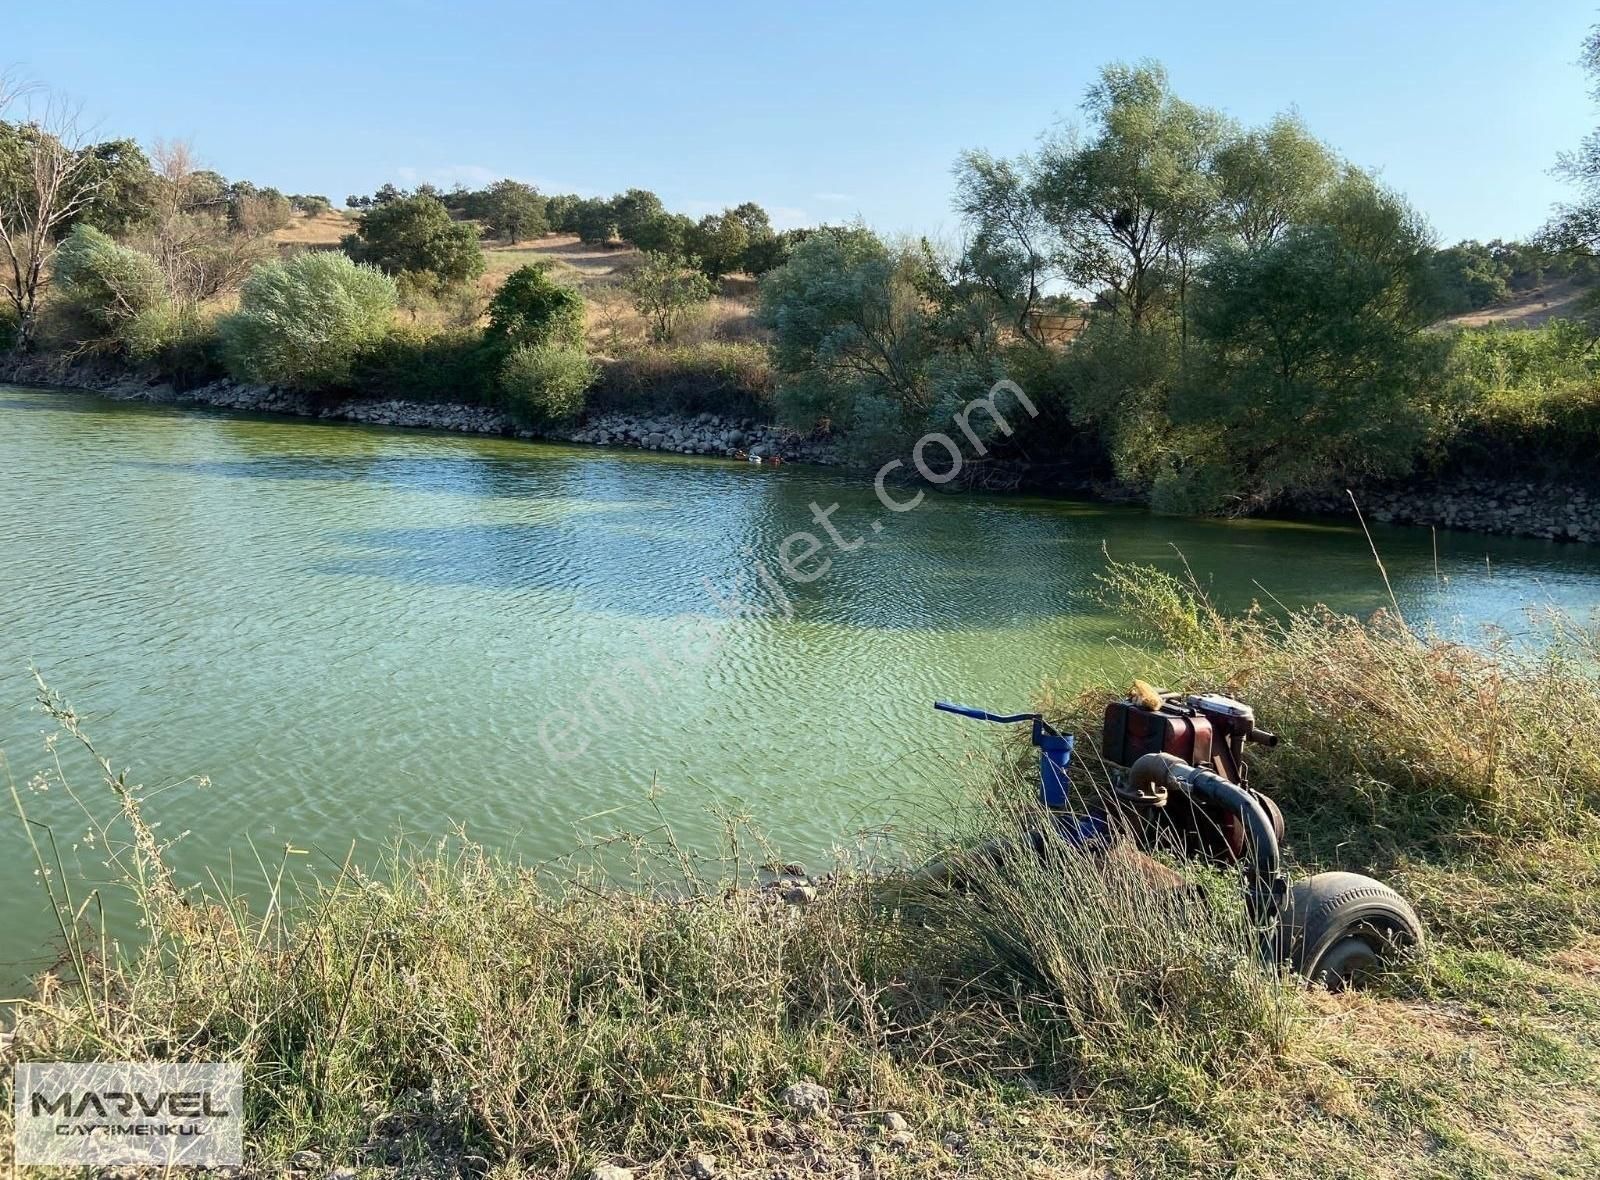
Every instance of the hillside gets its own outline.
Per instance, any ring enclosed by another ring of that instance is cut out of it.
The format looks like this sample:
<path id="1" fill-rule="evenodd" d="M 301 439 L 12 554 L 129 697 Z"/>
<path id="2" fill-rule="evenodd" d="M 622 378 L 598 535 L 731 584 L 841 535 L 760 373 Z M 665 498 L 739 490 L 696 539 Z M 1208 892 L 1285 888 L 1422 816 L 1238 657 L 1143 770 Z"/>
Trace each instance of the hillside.
<path id="1" fill-rule="evenodd" d="M 1582 300 L 1592 287 L 1570 280 L 1565 280 L 1517 295 L 1503 304 L 1446 318 L 1442 323 L 1449 326 L 1473 328 L 1490 327 L 1537 327 L 1552 319 L 1578 317 Z"/>

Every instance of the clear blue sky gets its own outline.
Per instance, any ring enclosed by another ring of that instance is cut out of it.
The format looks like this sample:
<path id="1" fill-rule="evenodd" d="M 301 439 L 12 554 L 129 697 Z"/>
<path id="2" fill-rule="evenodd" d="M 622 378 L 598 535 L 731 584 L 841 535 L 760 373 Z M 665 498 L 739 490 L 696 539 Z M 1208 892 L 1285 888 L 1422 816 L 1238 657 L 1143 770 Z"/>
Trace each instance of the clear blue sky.
<path id="1" fill-rule="evenodd" d="M 334 198 L 386 182 L 476 183 L 508 174 L 553 190 L 606 194 L 633 185 L 655 189 L 672 208 L 697 214 L 750 198 L 767 205 L 781 225 L 860 218 L 883 230 L 952 234 L 950 163 L 964 147 L 1023 152 L 1056 120 L 1076 117 L 1084 88 L 1104 61 L 1153 57 L 1167 64 L 1178 93 L 1253 123 L 1292 105 L 1318 135 L 1407 194 L 1445 239 L 1527 235 L 1566 189 L 1547 173 L 1556 155 L 1597 123 L 1576 58 L 1583 32 L 1600 17 L 1592 1 L 1289 4 L 1247 3 L 864 3 L 769 6 L 704 2 L 553 4 L 379 0 L 290 4 L 57 0 L 7 12 L 0 62 L 72 94 L 105 134 L 191 139 L 204 163 L 231 177 Z"/>

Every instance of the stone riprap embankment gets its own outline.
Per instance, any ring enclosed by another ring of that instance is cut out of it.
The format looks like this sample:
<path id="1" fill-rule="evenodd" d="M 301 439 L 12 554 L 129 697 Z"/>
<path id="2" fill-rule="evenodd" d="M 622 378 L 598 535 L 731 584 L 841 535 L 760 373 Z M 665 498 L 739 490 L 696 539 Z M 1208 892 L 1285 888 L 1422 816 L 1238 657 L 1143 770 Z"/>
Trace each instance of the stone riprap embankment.
<path id="1" fill-rule="evenodd" d="M 837 461 L 833 447 L 826 442 L 809 439 L 789 429 L 748 419 L 705 413 L 693 415 L 601 413 L 576 426 L 537 431 L 519 426 L 501 410 L 479 405 L 356 398 L 330 399 L 275 387 L 221 380 L 179 392 L 169 384 L 148 382 L 122 374 L 80 368 L 64 371 L 11 362 L 0 366 L 0 380 L 87 390 L 121 400 L 293 415 L 322 420 L 581 443 L 734 458 L 754 458 L 825 465 Z"/>
<path id="2" fill-rule="evenodd" d="M 1445 528 L 1476 532 L 1593 543 L 1600 542 L 1600 492 L 1577 486 L 1530 481 L 1477 479 L 1358 489 L 1355 497 L 1368 521 Z M 1350 498 L 1344 491 L 1317 496 L 1301 495 L 1285 506 L 1293 511 L 1352 515 Z"/>

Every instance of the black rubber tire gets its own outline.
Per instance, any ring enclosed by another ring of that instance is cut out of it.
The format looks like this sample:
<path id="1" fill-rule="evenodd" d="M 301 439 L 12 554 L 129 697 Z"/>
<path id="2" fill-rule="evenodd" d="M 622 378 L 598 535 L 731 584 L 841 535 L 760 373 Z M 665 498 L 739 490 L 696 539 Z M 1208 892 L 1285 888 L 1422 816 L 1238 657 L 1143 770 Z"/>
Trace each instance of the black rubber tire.
<path id="1" fill-rule="evenodd" d="M 1325 872 L 1294 883 L 1286 899 L 1279 927 L 1279 958 L 1310 981 L 1335 990 L 1361 986 L 1393 966 L 1398 957 L 1422 943 L 1422 926 L 1411 906 L 1395 891 L 1370 877 L 1348 872 Z"/>

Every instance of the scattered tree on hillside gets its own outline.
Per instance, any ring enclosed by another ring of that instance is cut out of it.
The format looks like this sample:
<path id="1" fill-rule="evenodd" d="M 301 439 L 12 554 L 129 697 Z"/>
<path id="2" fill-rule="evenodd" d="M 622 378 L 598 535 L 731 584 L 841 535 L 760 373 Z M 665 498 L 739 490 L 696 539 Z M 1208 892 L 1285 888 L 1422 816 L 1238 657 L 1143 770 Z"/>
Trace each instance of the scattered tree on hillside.
<path id="1" fill-rule="evenodd" d="M 533 186 L 507 178 L 495 183 L 483 194 L 481 217 L 494 237 L 513 244 L 525 239 L 540 236 L 546 229 L 544 201 Z"/>
<path id="2" fill-rule="evenodd" d="M 576 230 L 572 220 L 574 211 L 580 200 L 575 194 L 557 194 L 546 198 L 545 217 L 547 224 L 552 230 L 562 233 L 574 233 Z"/>
<path id="3" fill-rule="evenodd" d="M 235 230 L 252 236 L 264 236 L 288 225 L 291 219 L 292 207 L 288 198 L 280 191 L 272 187 L 260 188 L 248 181 L 235 181 L 227 190 L 227 205 L 229 224 Z"/>
<path id="4" fill-rule="evenodd" d="M 711 281 L 681 256 L 647 253 L 644 263 L 631 271 L 624 283 L 635 308 L 647 321 L 652 340 L 664 342 L 672 339 L 685 316 L 710 300 L 712 294 Z"/>
<path id="5" fill-rule="evenodd" d="M 680 214 L 662 212 L 634 226 L 630 240 L 642 252 L 672 255 L 682 255 L 694 227 L 692 220 Z"/>
<path id="6" fill-rule="evenodd" d="M 331 211 L 332 207 L 331 201 L 325 196 L 314 194 L 291 194 L 288 198 L 293 209 L 308 217 L 316 217 Z"/>
<path id="7" fill-rule="evenodd" d="M 713 281 L 740 268 L 750 241 L 750 234 L 746 223 L 730 209 L 718 214 L 707 215 L 692 227 L 686 237 L 685 249 L 688 254 L 698 259 L 702 270 Z"/>
<path id="8" fill-rule="evenodd" d="M 643 249 L 639 239 L 642 235 L 648 236 L 651 224 L 665 215 L 665 209 L 660 199 L 654 192 L 638 188 L 633 188 L 611 199 L 611 208 L 618 235 L 624 240 Z"/>
<path id="9" fill-rule="evenodd" d="M 569 221 L 573 230 L 585 244 L 601 246 L 610 244 L 617 235 L 617 223 L 615 207 L 612 202 L 596 198 L 584 198 L 576 202 L 571 211 Z"/>
<path id="10" fill-rule="evenodd" d="M 345 236 L 340 245 L 352 259 L 372 265 L 389 275 L 409 277 L 408 281 L 443 286 L 469 281 L 483 273 L 485 264 L 477 233 L 471 225 L 454 221 L 442 202 L 432 196 L 418 194 L 387 199 L 368 208 L 359 216 L 357 233 Z"/>

